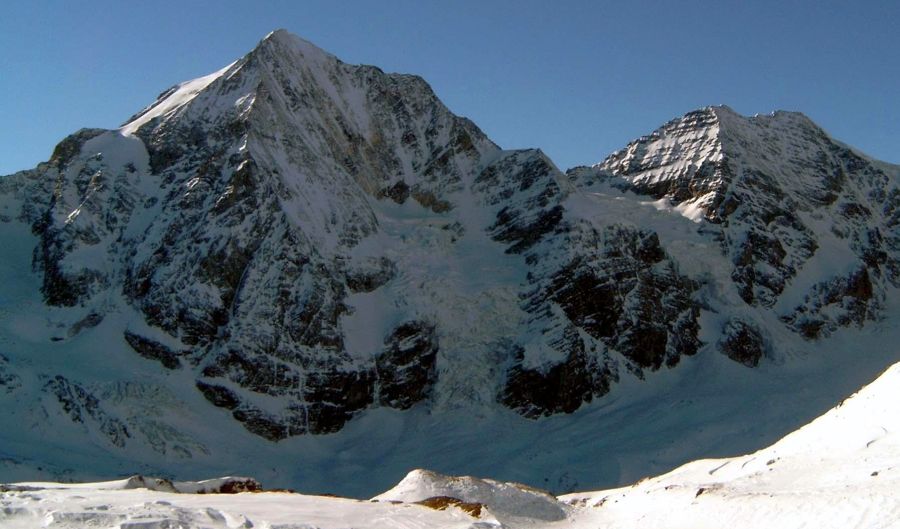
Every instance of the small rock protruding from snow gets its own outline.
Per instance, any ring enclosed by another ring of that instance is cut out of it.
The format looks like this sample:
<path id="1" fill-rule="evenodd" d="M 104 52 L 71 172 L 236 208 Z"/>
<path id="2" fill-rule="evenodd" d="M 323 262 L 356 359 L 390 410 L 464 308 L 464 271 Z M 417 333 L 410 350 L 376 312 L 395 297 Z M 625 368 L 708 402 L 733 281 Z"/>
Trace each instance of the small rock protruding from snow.
<path id="1" fill-rule="evenodd" d="M 195 481 L 175 482 L 174 486 L 177 492 L 181 493 L 198 494 L 235 494 L 245 492 L 262 492 L 263 488 L 257 480 L 247 477 L 237 477 L 230 476 L 200 481 Z"/>
<path id="2" fill-rule="evenodd" d="M 229 476 L 199 481 L 174 481 L 164 478 L 158 478 L 140 475 L 134 475 L 126 479 L 95 484 L 100 488 L 106 490 L 122 490 L 145 489 L 152 491 L 187 494 L 233 494 L 245 492 L 263 492 L 262 485 L 254 478 Z"/>
<path id="3" fill-rule="evenodd" d="M 170 480 L 163 478 L 157 478 L 147 477 L 140 475 L 135 475 L 126 479 L 123 483 L 121 488 L 126 490 L 133 489 L 144 489 L 161 492 L 171 492 L 173 493 L 180 492 Z"/>
<path id="4" fill-rule="evenodd" d="M 454 498 L 465 504 L 481 504 L 499 519 L 511 516 L 547 521 L 563 520 L 567 514 L 567 507 L 547 492 L 520 484 L 483 479 L 469 476 L 449 476 L 422 469 L 417 469 L 412 471 L 393 488 L 373 499 L 380 501 L 400 501 L 408 503 L 418 503 L 440 497 Z"/>

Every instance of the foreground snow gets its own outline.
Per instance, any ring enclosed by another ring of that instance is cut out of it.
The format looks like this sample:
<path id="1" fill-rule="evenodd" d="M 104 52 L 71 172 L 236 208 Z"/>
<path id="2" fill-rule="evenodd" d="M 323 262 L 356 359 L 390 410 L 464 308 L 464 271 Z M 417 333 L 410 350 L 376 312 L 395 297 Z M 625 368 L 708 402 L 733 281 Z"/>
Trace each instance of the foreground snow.
<path id="1" fill-rule="evenodd" d="M 621 527 L 639 519 L 642 527 L 748 527 L 824 527 L 845 528 L 900 527 L 900 415 L 896 412 L 900 399 L 900 368 L 900 364 L 893 366 L 874 382 L 829 412 L 768 448 L 737 458 L 695 461 L 663 476 L 643 481 L 631 487 L 593 493 L 568 495 L 561 499 L 586 507 L 580 518 L 589 527 Z"/>
<path id="2" fill-rule="evenodd" d="M 10 529 L 40 527 L 65 528 L 100 527 L 142 529 L 183 528 L 286 528 L 551 527 L 593 528 L 634 527 L 636 523 L 643 529 L 678 527 L 709 528 L 807 527 L 826 528 L 900 527 L 900 414 L 895 412 L 900 398 L 900 364 L 896 364 L 860 392 L 816 420 L 767 448 L 739 458 L 695 461 L 665 475 L 619 489 L 567 495 L 559 498 L 521 485 L 468 477 L 449 477 L 427 471 L 413 471 L 394 488 L 369 501 L 278 492 L 226 494 L 194 494 L 193 490 L 216 490 L 232 483 L 253 483 L 239 478 L 174 483 L 146 478 L 83 484 L 28 483 L 0 486 L 0 526 Z"/>

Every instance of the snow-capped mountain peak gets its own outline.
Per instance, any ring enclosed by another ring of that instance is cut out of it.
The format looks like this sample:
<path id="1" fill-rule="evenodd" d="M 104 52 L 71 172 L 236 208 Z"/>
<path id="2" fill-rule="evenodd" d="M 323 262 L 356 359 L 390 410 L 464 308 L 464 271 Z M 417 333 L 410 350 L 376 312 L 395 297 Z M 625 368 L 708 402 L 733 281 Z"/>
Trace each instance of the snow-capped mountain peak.
<path id="1" fill-rule="evenodd" d="M 0 343 L 13 344 L 0 355 L 0 378 L 18 422 L 31 425 L 14 439 L 23 448 L 52 428 L 69 433 L 63 444 L 89 444 L 88 457 L 110 458 L 116 468 L 135 457 L 151 469 L 177 469 L 185 461 L 221 461 L 217 433 L 193 418 L 207 418 L 235 438 L 241 458 L 263 446 L 273 460 L 309 449 L 325 458 L 318 433 L 342 438 L 349 470 L 379 449 L 355 437 L 371 420 L 385 421 L 373 430 L 398 443 L 396 428 L 417 432 L 410 439 L 437 437 L 442 425 L 503 419 L 509 431 L 558 432 L 533 438 L 538 451 L 566 430 L 553 427 L 598 411 L 693 373 L 708 385 L 754 365 L 767 372 L 848 329 L 867 328 L 886 315 L 899 275 L 897 168 L 868 159 L 832 139 L 800 114 L 785 113 L 746 118 L 723 106 L 688 112 L 594 166 L 562 173 L 540 149 L 502 150 L 468 120 L 452 113 L 421 78 L 347 63 L 284 31 L 275 31 L 244 57 L 210 75 L 177 85 L 117 130 L 82 129 L 59 144 L 48 162 L 0 180 L 0 232 L 11 250 L 3 299 L 18 312 L 14 323 L 0 325 Z M 421 452 L 397 450 L 383 459 L 393 473 Z M 579 435 L 606 439 L 611 413 Z M 565 468 L 546 468 L 558 490 L 572 485 Z M 674 433 L 659 425 L 659 450 Z M 607 470 L 618 479 L 632 470 Z"/>

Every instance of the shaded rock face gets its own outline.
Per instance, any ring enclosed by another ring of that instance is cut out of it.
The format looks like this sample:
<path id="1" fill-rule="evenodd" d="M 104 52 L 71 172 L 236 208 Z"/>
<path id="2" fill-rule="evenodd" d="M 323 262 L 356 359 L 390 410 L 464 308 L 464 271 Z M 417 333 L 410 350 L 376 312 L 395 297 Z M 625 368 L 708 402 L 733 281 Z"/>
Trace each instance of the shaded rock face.
<path id="1" fill-rule="evenodd" d="M 83 161 L 78 159 L 85 144 L 105 132 L 101 129 L 83 129 L 62 140 L 55 148 L 48 164 L 56 175 L 53 192 L 46 211 L 32 223 L 32 231 L 40 236 L 40 245 L 34 250 L 34 267 L 43 273 L 43 283 L 40 288 L 48 305 L 71 306 L 76 304 L 105 278 L 95 270 L 67 271 L 59 263 L 65 255 L 73 250 L 79 242 L 88 245 L 98 244 L 99 240 L 94 230 L 87 228 L 79 229 L 73 222 L 72 212 L 67 215 L 63 223 L 58 222 L 58 217 L 66 212 L 72 204 L 61 204 L 59 208 L 56 203 L 66 200 L 64 191 L 67 186 L 74 186 L 83 197 L 90 198 L 94 191 L 104 184 L 102 156 Z M 78 208 L 89 207 L 97 203 L 84 203 Z"/>
<path id="2" fill-rule="evenodd" d="M 618 354 L 625 359 L 624 367 L 641 378 L 645 370 L 655 371 L 663 366 L 674 367 L 683 356 L 695 354 L 701 344 L 698 335 L 699 306 L 692 300 L 693 282 L 679 274 L 675 265 L 662 249 L 655 234 L 619 225 L 608 226 L 601 231 L 580 224 L 561 240 L 564 248 L 577 248 L 565 259 L 556 258 L 552 264 L 545 261 L 533 277 L 534 285 L 524 296 L 524 308 L 538 324 L 543 342 L 554 350 L 568 351 L 563 361 L 530 368 L 525 367 L 529 362 L 524 348 L 517 349 L 500 400 L 527 416 L 575 411 L 581 404 L 609 392 L 611 382 L 618 380 Z"/>
<path id="3" fill-rule="evenodd" d="M 279 440 L 292 435 L 307 433 L 326 433 L 338 431 L 357 412 L 375 404 L 404 410 L 429 397 L 436 377 L 435 364 L 438 347 L 433 326 L 423 322 L 408 322 L 397 327 L 385 338 L 384 349 L 369 363 L 356 369 L 323 365 L 320 369 L 303 371 L 285 362 L 268 362 L 232 351 L 228 358 L 219 358 L 202 372 L 206 380 L 221 378 L 257 393 L 289 398 L 296 403 L 277 419 L 242 399 L 239 394 L 224 385 L 198 381 L 197 387 L 212 404 L 233 411 L 233 416 L 251 431 L 271 440 Z"/>
<path id="4" fill-rule="evenodd" d="M 793 312 L 782 318 L 788 325 L 806 338 L 815 339 L 829 335 L 839 328 L 852 325 L 861 326 L 867 321 L 878 319 L 883 300 L 877 293 L 870 277 L 868 267 L 862 267 L 847 275 L 816 284 L 804 298 L 804 303 L 796 307 Z"/>
<path id="5" fill-rule="evenodd" d="M 348 270 L 345 277 L 345 281 L 348 288 L 351 292 L 356 293 L 363 292 L 367 293 L 372 292 L 386 284 L 396 276 L 397 272 L 396 265 L 391 261 L 384 257 L 365 261 L 354 270 Z"/>
<path id="6" fill-rule="evenodd" d="M 561 204 L 566 192 L 560 187 L 560 179 L 564 178 L 546 156 L 540 150 L 514 152 L 492 164 L 479 174 L 474 183 L 474 189 L 483 194 L 486 204 L 490 206 L 500 206 L 495 213 L 494 221 L 488 228 L 494 240 L 507 244 L 506 253 L 521 254 L 539 242 L 542 238 L 555 232 L 562 220 L 564 208 Z"/>
<path id="7" fill-rule="evenodd" d="M 438 345 L 434 326 L 424 322 L 410 322 L 397 327 L 385 341 L 385 349 L 376 359 L 375 371 L 377 375 L 379 403 L 392 408 L 406 409 L 428 397 L 434 384 L 436 376 L 435 368 Z"/>
<path id="8" fill-rule="evenodd" d="M 164 367 L 168 369 L 180 369 L 182 365 L 178 357 L 183 353 L 177 352 L 166 346 L 155 341 L 133 333 L 126 331 L 124 335 L 125 340 L 134 351 L 145 358 L 157 361 Z"/>
<path id="9" fill-rule="evenodd" d="M 759 330 L 752 325 L 738 319 L 732 319 L 727 322 L 722 331 L 722 335 L 718 345 L 720 351 L 731 359 L 748 367 L 756 367 L 765 355 L 768 347 Z"/>
<path id="10" fill-rule="evenodd" d="M 120 448 L 124 447 L 131 435 L 126 425 L 118 418 L 107 412 L 98 397 L 80 385 L 71 382 L 61 375 L 57 375 L 51 379 L 47 380 L 44 387 L 48 395 L 52 396 L 63 413 L 67 414 L 73 422 L 79 424 L 84 428 L 98 431 L 113 445 Z"/>
<path id="11" fill-rule="evenodd" d="M 680 274 L 653 231 L 618 225 L 599 225 L 569 213 L 566 207 L 573 186 L 540 151 L 524 151 L 502 159 L 489 166 L 475 179 L 476 190 L 483 190 L 485 203 L 497 206 L 493 224 L 488 229 L 494 240 L 506 244 L 506 253 L 523 256 L 527 269 L 527 281 L 520 292 L 521 305 L 531 330 L 502 344 L 502 354 L 508 364 L 498 397 L 501 402 L 528 417 L 572 412 L 583 404 L 607 393 L 619 376 L 619 355 L 625 358 L 624 368 L 641 377 L 644 370 L 676 365 L 682 356 L 694 354 L 701 344 L 697 336 L 699 307 L 692 297 L 695 283 Z"/>
<path id="12" fill-rule="evenodd" d="M 601 396 L 608 393 L 612 374 L 606 366 L 596 364 L 597 358 L 584 352 L 582 343 L 577 341 L 575 328 L 570 328 L 565 344 L 575 347 L 564 361 L 539 369 L 523 368 L 524 350 L 518 348 L 513 357 L 514 364 L 509 370 L 506 381 L 499 398 L 502 403 L 526 417 L 533 418 L 560 413 L 572 413 L 586 402 L 591 402 L 595 396 Z"/>
<path id="13" fill-rule="evenodd" d="M 365 409 L 502 405 L 530 418 L 570 412 L 610 392 L 622 377 L 652 378 L 653 371 L 672 368 L 701 349 L 702 312 L 719 313 L 724 329 L 703 329 L 713 347 L 737 362 L 753 367 L 778 351 L 758 321 L 779 321 L 808 340 L 823 338 L 840 327 L 876 320 L 889 292 L 900 280 L 900 195 L 895 168 L 867 159 L 834 141 L 804 117 L 787 113 L 747 119 L 721 107 L 695 111 L 636 141 L 595 167 L 561 172 L 539 149 L 501 151 L 473 123 L 448 111 L 422 79 L 344 63 L 301 39 L 276 31 L 244 57 L 215 74 L 173 87 L 117 130 L 84 129 L 61 141 L 48 162 L 0 180 L 0 222 L 25 222 L 38 239 L 32 256 L 46 304 L 65 308 L 68 338 L 86 339 L 95 327 L 109 327 L 124 339 L 102 346 L 119 358 L 144 357 L 172 379 L 187 377 L 210 405 L 223 409 L 253 434 L 274 442 L 291 436 L 337 432 Z M 147 441 L 155 450 L 193 453 L 199 449 L 179 438 L 137 440 L 139 421 L 114 415 L 90 387 L 62 375 L 48 375 L 44 391 L 73 424 L 101 430 L 113 446 Z M 671 215 L 663 224 L 639 216 L 614 218 L 584 205 L 599 191 L 615 193 L 639 210 L 650 196 Z M 684 215 L 697 222 L 698 256 L 687 255 L 666 230 Z M 0 356 L 0 391 L 18 392 L 22 380 Z M 692 260 L 724 260 L 723 275 L 698 274 Z M 145 321 L 127 328 L 109 314 L 135 313 Z"/>
<path id="14" fill-rule="evenodd" d="M 591 262 L 579 255 L 553 276 L 548 289 L 534 293 L 533 303 L 548 298 L 557 303 L 575 324 L 593 337 L 602 341 L 628 358 L 636 369 L 649 368 L 655 370 L 665 364 L 671 366 L 676 365 L 681 355 L 693 355 L 699 347 L 697 318 L 699 310 L 690 297 L 695 287 L 690 280 L 680 275 L 675 266 L 662 249 L 655 233 L 638 231 L 620 226 L 609 226 L 601 233 L 591 232 L 585 246 L 593 246 L 599 250 Z"/>

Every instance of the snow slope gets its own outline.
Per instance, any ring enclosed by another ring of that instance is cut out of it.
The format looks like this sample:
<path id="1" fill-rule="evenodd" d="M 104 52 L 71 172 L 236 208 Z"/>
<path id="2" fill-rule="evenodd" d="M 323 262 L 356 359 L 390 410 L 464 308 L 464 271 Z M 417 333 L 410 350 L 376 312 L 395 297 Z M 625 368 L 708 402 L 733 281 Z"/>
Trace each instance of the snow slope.
<path id="1" fill-rule="evenodd" d="M 565 495 L 557 499 L 543 492 L 519 485 L 469 477 L 452 477 L 419 470 L 412 472 L 395 487 L 370 501 L 282 493 L 200 494 L 165 492 L 153 481 L 133 478 L 114 482 L 77 484 L 31 483 L 0 485 L 0 523 L 8 528 L 44 527 L 66 529 L 86 527 L 135 528 L 266 527 L 270 528 L 427 527 L 628 528 L 638 526 L 649 529 L 690 527 L 779 528 L 807 527 L 851 529 L 900 527 L 900 417 L 895 410 L 900 399 L 900 363 L 838 406 L 769 447 L 744 456 L 692 462 L 662 476 L 643 480 L 625 488 Z M 173 488 L 180 490 L 198 489 L 200 484 L 182 483 Z"/>
<path id="2" fill-rule="evenodd" d="M 737 458 L 695 461 L 661 477 L 644 480 L 630 487 L 587 494 L 574 494 L 560 498 L 570 503 L 585 506 L 579 520 L 592 527 L 625 527 L 638 520 L 641 527 L 732 527 L 736 528 L 779 527 L 862 528 L 900 526 L 900 415 L 896 412 L 900 397 L 900 365 L 894 365 L 872 383 L 821 417 L 765 449 Z"/>

